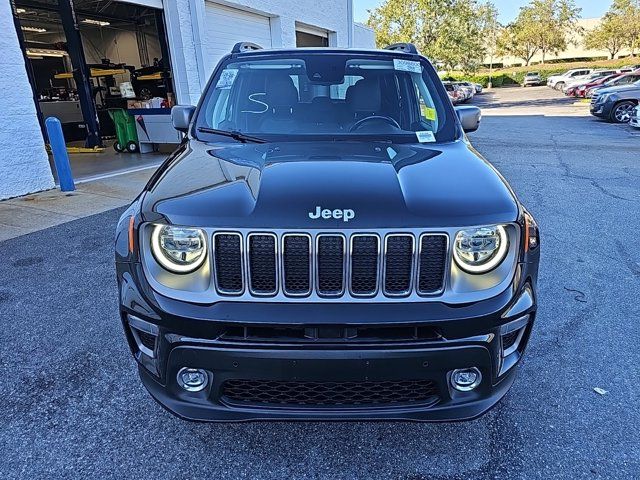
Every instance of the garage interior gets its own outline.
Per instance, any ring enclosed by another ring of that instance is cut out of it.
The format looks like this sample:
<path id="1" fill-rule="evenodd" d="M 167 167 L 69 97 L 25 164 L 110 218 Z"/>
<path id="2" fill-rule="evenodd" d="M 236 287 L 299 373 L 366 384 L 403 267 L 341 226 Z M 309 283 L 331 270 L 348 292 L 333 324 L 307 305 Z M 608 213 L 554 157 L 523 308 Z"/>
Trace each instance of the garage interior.
<path id="1" fill-rule="evenodd" d="M 176 131 L 165 127 L 170 124 L 170 108 L 175 103 L 168 49 L 162 10 L 142 5 L 108 0 L 15 0 L 13 7 L 14 21 L 23 52 L 43 134 L 47 138 L 43 120 L 53 115 L 61 120 L 74 176 L 79 179 L 157 164 L 174 146 L 163 141 L 179 142 L 180 138 Z M 140 124 L 147 129 L 140 131 Z M 149 138 L 139 136 L 148 134 Z"/>

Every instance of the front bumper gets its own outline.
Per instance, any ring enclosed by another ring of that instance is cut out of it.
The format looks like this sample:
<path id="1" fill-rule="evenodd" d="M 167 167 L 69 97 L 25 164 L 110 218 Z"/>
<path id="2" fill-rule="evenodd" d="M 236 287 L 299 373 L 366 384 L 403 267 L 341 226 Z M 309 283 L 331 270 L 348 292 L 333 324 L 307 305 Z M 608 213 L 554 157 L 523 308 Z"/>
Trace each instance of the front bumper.
<path id="1" fill-rule="evenodd" d="M 118 264 L 122 322 L 131 350 L 138 363 L 141 379 L 153 398 L 169 411 L 184 419 L 206 421 L 279 420 L 383 420 L 445 421 L 471 419 L 487 411 L 503 397 L 513 382 L 535 320 L 537 264 L 519 264 L 513 286 L 494 298 L 472 304 L 452 306 L 437 302 L 385 304 L 290 304 L 221 302 L 211 305 L 194 305 L 162 297 L 148 287 L 139 264 Z M 432 333 L 421 338 L 390 338 L 384 334 L 361 340 L 339 333 L 372 326 L 390 328 L 393 332 L 413 328 Z M 208 371 L 208 385 L 202 392 L 189 392 L 179 387 L 176 376 L 182 367 L 199 368 Z M 450 376 L 453 369 L 477 367 L 482 375 L 482 383 L 472 392 L 459 392 L 451 386 Z M 129 319 L 132 315 L 154 327 L 155 343 L 142 351 Z M 517 320 L 521 326 L 518 345 L 508 356 L 504 357 L 505 325 L 513 325 Z M 330 333 L 310 340 L 303 335 L 278 333 L 288 328 L 299 332 L 312 327 Z M 232 382 L 240 382 L 245 387 L 229 390 Z M 250 337 L 247 326 L 262 333 Z M 415 388 L 428 392 L 421 396 L 415 394 Z M 228 334 L 243 328 L 244 334 Z"/>
<path id="2" fill-rule="evenodd" d="M 612 110 L 613 104 L 609 102 L 603 103 L 592 103 L 590 106 L 590 112 L 591 114 L 600 118 L 609 118 Z"/>

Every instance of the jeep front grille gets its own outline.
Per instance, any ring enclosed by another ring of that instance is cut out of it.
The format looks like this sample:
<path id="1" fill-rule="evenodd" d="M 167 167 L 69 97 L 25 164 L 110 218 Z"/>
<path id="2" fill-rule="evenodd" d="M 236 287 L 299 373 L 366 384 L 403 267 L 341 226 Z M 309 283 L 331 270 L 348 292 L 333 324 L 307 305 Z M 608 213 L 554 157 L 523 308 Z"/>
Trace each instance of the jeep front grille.
<path id="1" fill-rule="evenodd" d="M 380 250 L 380 243 L 378 235 L 366 235 L 352 235 L 350 253 L 351 253 L 350 262 L 351 267 L 350 286 L 351 293 L 356 296 L 367 296 L 374 295 L 378 289 L 378 281 Z"/>
<path id="2" fill-rule="evenodd" d="M 311 290 L 311 236 L 304 234 L 288 234 L 283 236 L 283 290 L 287 295 L 296 296 L 303 296 L 309 294 Z"/>
<path id="3" fill-rule="evenodd" d="M 269 233 L 257 234 L 253 233 L 248 235 L 248 251 L 249 285 L 251 293 L 255 295 L 272 295 L 276 293 L 278 288 L 277 253 L 277 237 Z"/>
<path id="4" fill-rule="evenodd" d="M 412 274 L 414 254 L 414 239 L 412 234 L 399 234 L 397 235 L 388 235 L 385 240 L 384 286 L 384 292 L 389 295 L 398 296 L 406 295 L 410 292 L 412 284 Z"/>
<path id="5" fill-rule="evenodd" d="M 240 234 L 234 233 L 221 232 L 214 235 L 214 250 L 216 287 L 220 293 L 229 294 L 241 294 L 243 290 L 243 269 L 242 238 Z"/>
<path id="6" fill-rule="evenodd" d="M 220 295 L 239 296 L 247 290 L 251 296 L 274 296 L 280 293 L 290 297 L 305 297 L 315 293 L 318 297 L 337 298 L 345 296 L 360 297 L 375 297 L 381 291 L 385 297 L 403 297 L 415 293 L 422 295 L 435 295 L 444 291 L 448 254 L 448 235 L 441 233 L 425 233 L 417 237 L 410 233 L 392 233 L 382 237 L 374 233 L 356 233 L 346 236 L 340 233 L 321 233 L 313 236 L 307 233 L 286 233 L 279 236 L 271 232 L 253 232 L 246 235 L 236 232 L 216 232 L 213 237 L 213 258 L 216 289 Z"/>

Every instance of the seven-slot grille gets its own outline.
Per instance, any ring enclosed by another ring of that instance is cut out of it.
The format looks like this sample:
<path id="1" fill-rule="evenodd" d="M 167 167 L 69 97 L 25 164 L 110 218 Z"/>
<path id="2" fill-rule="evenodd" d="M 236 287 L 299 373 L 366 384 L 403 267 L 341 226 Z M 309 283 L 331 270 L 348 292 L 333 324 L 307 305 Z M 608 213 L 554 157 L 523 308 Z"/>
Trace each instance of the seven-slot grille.
<path id="1" fill-rule="evenodd" d="M 304 297 L 315 293 L 318 297 L 335 298 L 347 295 L 355 297 L 374 297 L 381 291 L 386 297 L 403 297 L 415 292 L 421 295 L 432 295 L 441 293 L 444 289 L 448 254 L 448 236 L 442 233 L 425 233 L 417 237 L 410 233 L 392 233 L 382 237 L 372 233 L 359 233 L 348 236 L 338 233 L 323 233 L 313 236 L 307 233 L 287 233 L 280 236 L 270 232 L 252 232 L 244 236 L 237 232 L 216 232 L 213 237 L 213 252 L 215 283 L 217 291 L 223 295 L 235 296 L 242 295 L 246 289 L 253 296 L 273 296 L 279 293 L 292 297 Z"/>

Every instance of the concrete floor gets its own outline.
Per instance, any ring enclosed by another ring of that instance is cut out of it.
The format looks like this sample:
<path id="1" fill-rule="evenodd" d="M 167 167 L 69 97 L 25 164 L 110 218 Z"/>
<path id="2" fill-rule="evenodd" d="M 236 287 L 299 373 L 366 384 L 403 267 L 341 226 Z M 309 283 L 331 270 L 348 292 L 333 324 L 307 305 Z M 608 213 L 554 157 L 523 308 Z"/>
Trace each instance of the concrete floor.
<path id="1" fill-rule="evenodd" d="M 20 236 L 109 210 L 120 207 L 129 203 L 139 194 L 156 168 L 152 166 L 148 168 L 77 184 L 74 192 L 62 192 L 56 189 L 7 200 L 0 201 L 0 241 Z"/>
<path id="2" fill-rule="evenodd" d="M 175 145 L 162 145 L 158 152 L 145 154 L 135 153 L 117 153 L 110 144 L 113 142 L 104 144 L 106 147 L 103 153 L 94 153 L 70 154 L 69 157 L 74 180 L 85 180 L 115 173 L 131 170 L 135 170 L 146 167 L 159 165 L 175 148 Z M 53 163 L 53 158 L 50 154 L 49 161 L 57 184 L 57 175 Z"/>

